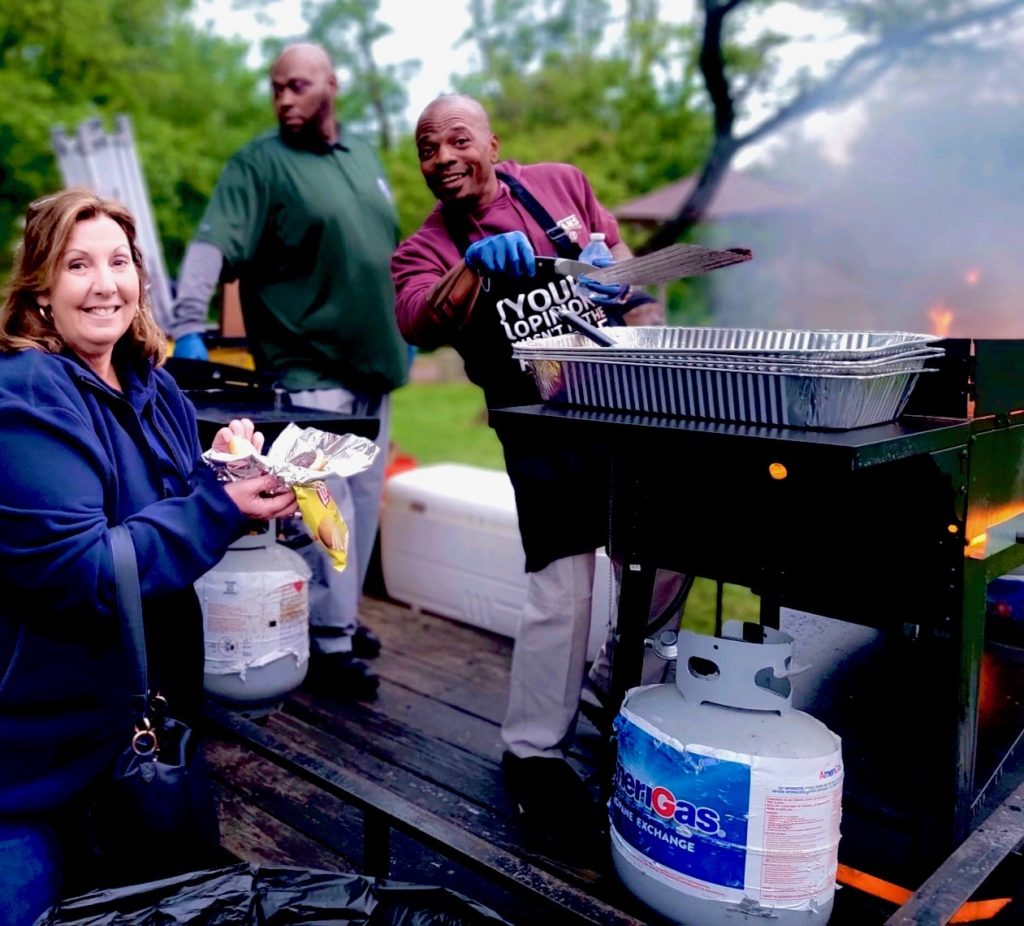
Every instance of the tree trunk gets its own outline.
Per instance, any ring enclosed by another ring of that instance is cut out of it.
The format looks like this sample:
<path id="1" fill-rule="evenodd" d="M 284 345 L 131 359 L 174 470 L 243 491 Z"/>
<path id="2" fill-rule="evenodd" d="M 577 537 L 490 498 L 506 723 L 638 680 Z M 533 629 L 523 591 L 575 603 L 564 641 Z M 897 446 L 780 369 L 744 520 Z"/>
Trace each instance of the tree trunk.
<path id="1" fill-rule="evenodd" d="M 724 22 L 729 13 L 747 0 L 704 0 L 705 17 L 700 62 L 701 71 L 714 108 L 714 142 L 697 184 L 674 218 L 663 225 L 638 249 L 638 253 L 647 253 L 674 243 L 702 218 L 714 197 L 730 165 L 738 146 L 733 134 L 735 115 L 722 48 Z"/>
<path id="2" fill-rule="evenodd" d="M 382 152 L 391 150 L 393 141 L 390 120 L 383 94 L 382 81 L 373 55 L 372 40 L 369 36 L 367 29 L 361 27 L 359 35 L 359 43 L 365 64 L 365 71 L 364 76 L 367 86 L 369 101 L 377 119 L 379 148 Z"/>

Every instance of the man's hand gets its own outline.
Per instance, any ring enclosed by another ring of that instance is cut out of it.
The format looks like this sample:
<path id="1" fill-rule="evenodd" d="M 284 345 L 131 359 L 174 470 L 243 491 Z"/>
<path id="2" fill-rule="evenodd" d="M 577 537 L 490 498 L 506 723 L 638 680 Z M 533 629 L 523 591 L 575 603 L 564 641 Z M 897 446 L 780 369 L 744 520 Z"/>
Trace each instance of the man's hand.
<path id="1" fill-rule="evenodd" d="M 175 340 L 173 356 L 182 359 L 200 360 L 205 361 L 209 359 L 209 354 L 201 335 L 195 332 L 183 335 Z"/>
<path id="2" fill-rule="evenodd" d="M 613 306 L 619 304 L 629 290 L 629 286 L 625 284 L 602 283 L 595 281 L 583 274 L 578 279 L 578 285 L 585 289 L 585 295 L 589 302 L 604 306 Z"/>
<path id="3" fill-rule="evenodd" d="M 630 287 L 626 284 L 602 283 L 596 281 L 582 274 L 577 281 L 579 286 L 585 289 L 587 298 L 590 302 L 604 306 L 613 306 L 621 302 L 628 292 Z M 602 268 L 613 265 L 616 261 L 605 258 L 599 258 L 594 261 L 594 267 Z"/>
<path id="4" fill-rule="evenodd" d="M 472 243 L 466 250 L 464 259 L 467 266 L 479 272 L 506 274 L 515 277 L 526 277 L 535 275 L 536 269 L 534 252 L 525 234 L 520 231 L 513 231 L 488 237 Z"/>

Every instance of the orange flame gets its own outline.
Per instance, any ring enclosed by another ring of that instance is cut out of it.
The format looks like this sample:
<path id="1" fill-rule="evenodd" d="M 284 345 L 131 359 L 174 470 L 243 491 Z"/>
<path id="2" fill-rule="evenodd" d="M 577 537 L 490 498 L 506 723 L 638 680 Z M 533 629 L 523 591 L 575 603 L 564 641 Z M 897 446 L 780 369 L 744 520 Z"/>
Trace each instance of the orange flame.
<path id="1" fill-rule="evenodd" d="M 944 338 L 949 336 L 954 318 L 954 311 L 946 305 L 941 303 L 934 303 L 928 310 L 928 315 L 932 328 L 932 333 Z"/>
<path id="2" fill-rule="evenodd" d="M 993 537 L 989 534 L 1000 525 L 1024 514 L 1024 501 L 1015 500 L 987 508 L 982 507 L 969 518 L 968 530 L 970 532 L 965 553 L 968 558 L 981 559 L 1014 543 L 1013 536 L 1008 529 L 998 532 L 998 537 Z M 991 549 L 989 542 L 993 541 Z"/>

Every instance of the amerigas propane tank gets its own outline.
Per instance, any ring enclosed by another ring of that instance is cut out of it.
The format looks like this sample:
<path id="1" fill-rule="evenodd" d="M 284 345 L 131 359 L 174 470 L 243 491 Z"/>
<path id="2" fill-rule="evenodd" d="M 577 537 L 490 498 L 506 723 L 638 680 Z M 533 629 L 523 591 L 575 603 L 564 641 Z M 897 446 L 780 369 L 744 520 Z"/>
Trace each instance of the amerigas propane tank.
<path id="1" fill-rule="evenodd" d="M 299 554 L 275 542 L 275 530 L 269 529 L 260 534 L 249 534 L 230 546 L 223 559 L 195 583 L 204 618 L 205 653 L 204 682 L 206 691 L 218 698 L 254 709 L 273 705 L 304 680 L 309 662 L 309 609 L 308 596 L 309 568 Z"/>
<path id="2" fill-rule="evenodd" d="M 698 926 L 744 923 L 813 926 L 828 923 L 834 901 L 843 772 L 840 739 L 817 719 L 791 707 L 792 637 L 773 629 L 730 620 L 719 637 L 680 632 L 676 682 L 631 689 L 616 720 L 618 755 L 610 812 L 613 862 L 621 879 L 645 904 L 677 923 Z"/>

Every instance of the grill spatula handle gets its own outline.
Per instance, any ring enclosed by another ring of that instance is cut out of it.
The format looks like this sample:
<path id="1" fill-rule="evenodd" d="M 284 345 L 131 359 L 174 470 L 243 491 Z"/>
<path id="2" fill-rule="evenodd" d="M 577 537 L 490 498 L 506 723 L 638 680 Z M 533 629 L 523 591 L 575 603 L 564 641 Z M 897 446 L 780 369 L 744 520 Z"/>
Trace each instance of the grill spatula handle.
<path id="1" fill-rule="evenodd" d="M 599 328 L 591 324 L 570 309 L 560 308 L 559 311 L 562 318 L 577 331 L 603 347 L 614 346 L 614 340 Z"/>

